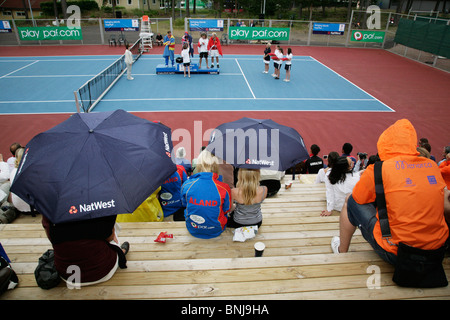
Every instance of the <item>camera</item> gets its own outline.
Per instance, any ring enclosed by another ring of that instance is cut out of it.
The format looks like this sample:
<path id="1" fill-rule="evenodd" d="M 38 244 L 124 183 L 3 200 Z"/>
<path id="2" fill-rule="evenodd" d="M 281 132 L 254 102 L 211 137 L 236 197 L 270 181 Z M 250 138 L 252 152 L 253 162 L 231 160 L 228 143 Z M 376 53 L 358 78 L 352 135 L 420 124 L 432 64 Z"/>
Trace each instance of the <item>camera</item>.
<path id="1" fill-rule="evenodd" d="M 364 159 L 368 158 L 367 157 L 367 153 L 364 153 L 361 152 L 357 153 L 357 154 L 361 160 Z"/>

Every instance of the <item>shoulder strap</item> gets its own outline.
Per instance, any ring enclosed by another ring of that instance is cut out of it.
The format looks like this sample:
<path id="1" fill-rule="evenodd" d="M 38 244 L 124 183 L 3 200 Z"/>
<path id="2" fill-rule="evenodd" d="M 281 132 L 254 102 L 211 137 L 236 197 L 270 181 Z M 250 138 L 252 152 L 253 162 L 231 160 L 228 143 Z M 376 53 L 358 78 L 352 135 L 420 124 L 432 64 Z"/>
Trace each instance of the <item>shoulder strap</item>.
<path id="1" fill-rule="evenodd" d="M 378 211 L 380 226 L 383 238 L 390 238 L 391 236 L 390 228 L 388 218 L 383 182 L 382 177 L 382 166 L 383 162 L 377 161 L 374 165 L 375 188 L 376 194 L 376 203 Z"/>

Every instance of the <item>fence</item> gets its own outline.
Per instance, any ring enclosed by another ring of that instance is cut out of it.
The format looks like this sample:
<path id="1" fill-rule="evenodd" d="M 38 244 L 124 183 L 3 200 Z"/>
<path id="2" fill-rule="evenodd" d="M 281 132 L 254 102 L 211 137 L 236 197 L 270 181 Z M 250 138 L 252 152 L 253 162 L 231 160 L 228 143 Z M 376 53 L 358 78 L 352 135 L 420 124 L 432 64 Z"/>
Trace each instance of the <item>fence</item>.
<path id="1" fill-rule="evenodd" d="M 396 14 L 392 12 L 379 12 L 376 30 L 368 28 L 372 14 L 361 10 L 353 10 L 351 15 L 350 22 L 335 22 L 288 20 L 216 19 L 195 19 L 206 21 L 214 21 L 221 20 L 222 26 L 216 32 L 225 44 L 256 43 L 265 42 L 261 40 L 242 37 L 232 37 L 231 30 L 248 30 L 251 23 L 255 24 L 256 30 L 263 30 L 263 28 L 276 28 L 288 32 L 289 36 L 278 42 L 282 45 L 329 46 L 360 48 L 382 48 L 409 58 L 432 65 L 443 70 L 450 71 L 450 64 L 449 59 L 424 51 L 408 47 L 403 44 L 394 43 L 400 19 L 428 21 L 428 23 L 449 25 L 449 20 L 438 19 L 434 17 L 420 16 L 416 14 Z M 115 32 L 105 31 L 104 19 L 98 18 L 80 20 L 82 40 L 26 40 L 25 34 L 18 34 L 34 27 L 54 26 L 56 21 L 39 19 L 31 20 L 12 20 L 11 32 L 0 33 L 0 45 L 30 45 L 73 44 L 108 44 L 112 36 L 125 38 L 127 42 L 134 43 L 139 37 L 139 31 Z M 153 33 L 160 33 L 164 35 L 168 30 L 172 30 L 177 43 L 181 43 L 181 38 L 186 30 L 192 29 L 193 18 L 185 18 L 183 23 L 178 19 L 174 25 L 172 18 L 150 18 Z M 194 28 L 195 31 L 190 31 L 195 41 L 200 37 L 200 31 Z M 235 28 L 238 22 L 244 23 L 246 27 Z"/>

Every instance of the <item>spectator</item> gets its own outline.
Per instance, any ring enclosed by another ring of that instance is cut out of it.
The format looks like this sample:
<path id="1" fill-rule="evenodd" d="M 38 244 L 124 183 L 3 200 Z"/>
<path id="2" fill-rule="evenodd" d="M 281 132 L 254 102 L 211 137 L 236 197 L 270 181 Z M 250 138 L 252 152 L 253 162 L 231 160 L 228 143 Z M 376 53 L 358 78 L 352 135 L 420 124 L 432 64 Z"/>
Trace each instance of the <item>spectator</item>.
<path id="1" fill-rule="evenodd" d="M 19 143 L 15 142 L 10 147 L 10 151 L 12 156 L 7 159 L 7 162 L 10 167 L 10 170 L 13 170 L 15 167 L 15 162 L 16 158 L 15 157 L 15 153 L 17 149 L 22 147 Z"/>
<path id="2" fill-rule="evenodd" d="M 156 43 L 158 46 L 162 46 L 163 44 L 163 38 L 161 34 L 159 32 L 156 37 Z"/>
<path id="3" fill-rule="evenodd" d="M 430 159 L 436 162 L 436 158 L 432 155 L 431 154 L 431 145 L 428 143 L 424 143 L 422 146 L 423 148 L 427 150 L 430 155 Z"/>
<path id="4" fill-rule="evenodd" d="M 320 148 L 318 145 L 314 144 L 310 147 L 311 153 L 310 158 L 306 160 L 305 165 L 305 173 L 312 174 L 316 174 L 318 173 L 320 169 L 324 168 L 324 163 L 322 158 L 318 156 L 319 151 L 320 153 Z"/>
<path id="5" fill-rule="evenodd" d="M 367 166 L 368 161 L 367 157 L 367 153 L 358 153 L 358 160 L 355 165 L 353 169 L 354 172 L 358 172 L 365 169 Z"/>
<path id="6" fill-rule="evenodd" d="M 324 168 L 320 169 L 316 178 L 315 183 L 325 183 L 325 181 L 330 173 L 334 163 L 336 162 L 339 157 L 339 153 L 335 151 L 333 151 L 328 154 L 327 159 L 328 164 L 327 168 Z"/>
<path id="7" fill-rule="evenodd" d="M 450 153 L 448 153 L 446 157 L 446 160 L 441 162 L 441 163 L 439 166 L 440 171 L 443 178 L 446 184 L 448 189 L 450 189 Z"/>
<path id="8" fill-rule="evenodd" d="M 348 157 L 340 156 L 333 165 L 327 179 L 325 179 L 326 188 L 327 208 L 326 210 L 322 211 L 321 216 L 327 216 L 331 215 L 333 210 L 341 212 L 347 195 L 351 194 L 354 187 L 359 180 L 360 176 L 358 173 L 352 174 L 352 160 Z"/>
<path id="9" fill-rule="evenodd" d="M 450 152 L 450 146 L 446 146 L 445 148 L 444 146 L 443 154 L 443 158 L 438 162 L 438 166 L 439 165 L 443 162 L 447 160 L 447 156 Z"/>
<path id="10" fill-rule="evenodd" d="M 251 226 L 256 225 L 260 227 L 262 223 L 262 216 L 261 205 L 265 198 L 266 198 L 268 189 L 264 186 L 260 186 L 259 179 L 260 181 L 260 170 L 240 168 L 238 174 L 238 180 L 237 187 L 232 189 L 232 198 L 235 204 L 235 209 L 230 215 L 227 226 L 233 228 L 237 228 L 245 226 Z"/>
<path id="11" fill-rule="evenodd" d="M 425 148 L 421 147 L 417 147 L 416 149 L 419 154 L 419 156 L 424 157 L 430 159 L 430 155 L 429 153 Z"/>
<path id="12" fill-rule="evenodd" d="M 284 171 L 277 171 L 273 170 L 261 169 L 260 172 L 260 185 L 262 186 L 266 186 L 268 190 L 267 193 L 267 197 L 272 197 L 277 194 L 281 187 L 281 179 L 284 177 L 285 173 Z"/>
<path id="13" fill-rule="evenodd" d="M 177 170 L 167 179 L 164 182 L 161 186 L 161 189 L 159 193 L 158 198 L 162 208 L 165 218 L 172 215 L 174 221 L 184 221 L 184 207 L 182 206 L 181 195 L 181 187 L 184 182 L 188 179 L 187 174 L 185 168 L 181 165 L 177 165 Z"/>
<path id="14" fill-rule="evenodd" d="M 181 192 L 182 198 L 182 204 L 185 208 L 185 214 L 186 226 L 191 235 L 200 238 L 207 239 L 219 236 L 225 229 L 228 221 L 227 214 L 231 208 L 231 191 L 228 185 L 220 181 L 219 173 L 219 160 L 208 151 L 204 149 L 198 158 L 197 169 L 197 173 L 193 175 L 183 184 Z"/>
<path id="15" fill-rule="evenodd" d="M 199 159 L 195 158 L 192 160 L 192 164 L 191 166 L 194 174 L 195 172 L 196 174 L 196 170 L 197 160 Z M 205 147 L 207 146 L 202 146 L 200 150 L 200 153 L 207 148 Z"/>
<path id="16" fill-rule="evenodd" d="M 352 144 L 351 144 L 347 142 L 346 144 L 345 142 L 342 148 L 342 156 L 349 157 L 352 161 L 353 162 L 352 169 L 353 169 L 357 161 L 355 157 L 351 155 L 353 148 Z"/>
<path id="17" fill-rule="evenodd" d="M 184 147 L 179 147 L 176 152 L 176 160 L 175 158 L 176 165 L 182 165 L 185 169 L 188 176 L 192 173 L 192 166 L 189 160 L 187 159 L 186 158 L 186 151 Z"/>
<path id="18" fill-rule="evenodd" d="M 443 246 L 447 239 L 449 232 L 444 216 L 444 190 L 445 184 L 437 168 L 432 160 L 417 156 L 416 144 L 417 138 L 415 129 L 407 119 L 397 121 L 382 133 L 377 144 L 379 156 L 383 163 L 383 183 L 392 238 L 388 239 L 382 237 L 377 210 L 374 204 L 376 198 L 373 165 L 368 167 L 348 198 L 347 205 L 347 214 L 342 213 L 340 217 L 340 237 L 333 237 L 331 244 L 334 253 L 343 253 L 348 252 L 352 235 L 358 225 L 363 236 L 384 260 L 392 264 L 396 263 L 397 245 L 401 242 L 425 250 L 437 249 Z M 412 189 L 411 184 L 416 185 Z M 414 170 L 409 169 L 414 166 Z"/>
<path id="19" fill-rule="evenodd" d="M 68 284 L 79 286 L 84 286 L 91 285 L 107 281 L 113 276 L 118 267 L 122 268 L 126 268 L 126 255 L 129 249 L 129 242 L 124 242 L 119 248 L 119 242 L 115 230 L 116 215 L 62 224 L 54 224 L 43 215 L 42 223 L 48 237 L 53 247 L 55 255 L 55 266 L 58 273 L 63 280 L 67 282 L 69 278 L 73 275 L 73 270 L 68 268 L 72 266 L 77 266 L 80 271 L 79 283 L 68 282 Z"/>
<path id="20" fill-rule="evenodd" d="M 10 195 L 10 201 L 16 210 L 15 214 L 19 213 L 28 215 L 32 214 L 31 206 L 15 194 L 11 192 Z M 15 178 L 19 165 L 24 153 L 25 149 L 26 148 L 19 148 L 18 150 L 17 148 L 15 155 L 16 155 L 16 159 L 15 168 L 11 171 L 10 176 L 10 181 L 13 182 Z"/>

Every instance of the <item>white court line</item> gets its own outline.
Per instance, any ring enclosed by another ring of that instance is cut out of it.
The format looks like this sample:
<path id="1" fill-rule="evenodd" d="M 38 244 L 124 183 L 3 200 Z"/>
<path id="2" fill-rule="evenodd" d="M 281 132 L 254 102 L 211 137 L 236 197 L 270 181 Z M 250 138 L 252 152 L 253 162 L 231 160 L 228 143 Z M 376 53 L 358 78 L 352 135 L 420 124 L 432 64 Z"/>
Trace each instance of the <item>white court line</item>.
<path id="1" fill-rule="evenodd" d="M 246 78 L 244 73 L 237 59 L 237 57 L 235 60 L 241 72 L 243 77 L 244 77 L 245 81 L 246 82 L 249 89 L 252 94 L 253 98 L 256 99 L 256 98 L 249 83 L 248 84 L 247 78 Z"/>
<path id="2" fill-rule="evenodd" d="M 203 101 L 224 100 L 272 100 L 276 101 L 280 100 L 291 101 L 377 101 L 374 99 L 347 99 L 325 98 L 283 98 L 279 97 L 273 98 L 229 98 L 222 97 L 218 98 L 202 98 L 190 97 L 189 100 Z M 185 101 L 187 98 L 134 98 L 130 99 L 103 99 L 100 101 L 112 102 L 116 102 L 139 101 Z"/>
<path id="3" fill-rule="evenodd" d="M 377 101 L 393 112 L 395 112 L 395 110 L 391 108 L 384 103 L 367 92 L 355 84 L 338 73 L 324 64 L 313 57 L 310 57 L 313 59 L 323 66 L 337 75 L 343 79 L 363 92 Z"/>
<path id="4" fill-rule="evenodd" d="M 14 73 L 19 71 L 32 65 L 40 61 L 38 60 L 35 61 L 18 69 L 0 77 L 0 79 L 4 78 Z"/>
<path id="5" fill-rule="evenodd" d="M 96 75 L 28 75 L 26 76 L 4 76 L 7 78 L 51 78 L 56 77 L 54 78 L 63 77 L 92 77 Z"/>
<path id="6" fill-rule="evenodd" d="M 277 101 L 281 100 L 286 101 L 376 101 L 373 99 L 346 99 L 324 98 L 199 98 L 193 97 L 188 100 L 203 101 L 228 100 L 243 100 L 241 101 L 250 100 L 272 100 Z M 103 99 L 100 101 L 111 102 L 117 102 L 150 101 L 185 101 L 187 98 L 135 98 L 131 99 Z M 0 101 L 0 104 L 15 104 L 24 103 L 22 104 L 31 103 L 71 103 L 75 101 L 71 100 L 50 100 L 42 101 Z"/>

